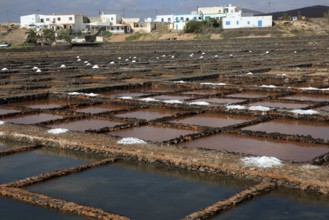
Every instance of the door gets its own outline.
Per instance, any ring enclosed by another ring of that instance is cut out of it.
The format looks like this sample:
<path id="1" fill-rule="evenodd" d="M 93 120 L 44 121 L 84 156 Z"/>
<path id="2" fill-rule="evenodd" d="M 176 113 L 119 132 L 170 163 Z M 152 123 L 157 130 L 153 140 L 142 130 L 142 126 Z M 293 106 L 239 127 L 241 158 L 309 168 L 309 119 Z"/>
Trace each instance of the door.
<path id="1" fill-rule="evenodd" d="M 258 20 L 258 27 L 262 27 L 262 20 Z"/>

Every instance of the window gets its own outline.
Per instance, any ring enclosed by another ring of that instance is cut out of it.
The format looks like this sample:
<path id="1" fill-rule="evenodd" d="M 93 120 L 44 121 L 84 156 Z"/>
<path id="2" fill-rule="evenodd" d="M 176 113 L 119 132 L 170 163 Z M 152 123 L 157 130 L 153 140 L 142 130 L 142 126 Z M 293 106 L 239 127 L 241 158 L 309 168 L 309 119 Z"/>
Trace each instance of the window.
<path id="1" fill-rule="evenodd" d="M 117 30 L 119 30 L 119 27 L 117 27 Z"/>
<path id="2" fill-rule="evenodd" d="M 121 27 L 121 30 L 124 30 L 124 27 Z"/>
<path id="3" fill-rule="evenodd" d="M 41 19 L 41 23 L 45 22 L 44 21 L 44 19 Z"/>
<path id="4" fill-rule="evenodd" d="M 111 17 L 111 21 L 113 21 L 113 17 Z"/>
<path id="5" fill-rule="evenodd" d="M 186 21 L 189 21 L 189 18 L 186 18 Z"/>
<path id="6" fill-rule="evenodd" d="M 183 21 L 184 21 L 184 17 L 180 17 L 180 20 Z"/>
<path id="7" fill-rule="evenodd" d="M 168 18 L 168 22 L 171 22 L 171 18 Z"/>
<path id="8" fill-rule="evenodd" d="M 239 21 L 236 21 L 236 25 L 239 25 Z"/>
<path id="9" fill-rule="evenodd" d="M 58 16 L 57 21 L 61 21 L 61 18 L 59 17 Z"/>
<path id="10" fill-rule="evenodd" d="M 197 17 L 195 17 L 192 19 L 196 21 L 197 19 Z"/>
<path id="11" fill-rule="evenodd" d="M 226 25 L 230 26 L 229 25 L 232 23 L 230 21 L 226 21 Z"/>
<path id="12" fill-rule="evenodd" d="M 248 21 L 247 24 L 250 25 L 250 21 Z"/>
<path id="13" fill-rule="evenodd" d="M 73 19 L 73 17 L 69 17 L 69 20 L 72 21 Z"/>
<path id="14" fill-rule="evenodd" d="M 46 18 L 46 21 L 50 21 L 50 18 Z"/>
<path id="15" fill-rule="evenodd" d="M 161 22 L 164 22 L 164 18 L 161 18 Z"/>
<path id="16" fill-rule="evenodd" d="M 113 26 L 112 28 L 111 26 L 111 30 L 114 30 Z"/>

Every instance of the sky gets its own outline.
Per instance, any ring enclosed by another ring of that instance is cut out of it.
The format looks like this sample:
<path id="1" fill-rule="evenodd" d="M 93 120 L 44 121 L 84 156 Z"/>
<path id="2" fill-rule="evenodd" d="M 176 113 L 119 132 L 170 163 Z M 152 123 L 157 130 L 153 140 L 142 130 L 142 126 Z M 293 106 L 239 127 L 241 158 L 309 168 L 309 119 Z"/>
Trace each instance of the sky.
<path id="1" fill-rule="evenodd" d="M 124 17 L 137 17 L 142 18 L 151 17 L 155 17 L 155 15 L 176 14 L 188 14 L 192 11 L 197 9 L 197 6 L 201 7 L 229 5 L 230 4 L 240 6 L 240 7 L 263 12 L 269 12 L 269 1 L 270 3 L 270 12 L 282 11 L 315 5 L 329 5 L 329 0 L 267 0 L 263 1 L 255 0 L 227 0 L 223 1 L 209 0 L 55 0 L 51 1 L 47 0 L 0 0 L 0 23 L 9 21 L 19 22 L 19 16 L 37 13 L 44 14 L 61 14 L 76 13 L 83 14 L 87 16 L 97 16 L 100 11 L 109 14 L 115 14 L 124 15 Z"/>

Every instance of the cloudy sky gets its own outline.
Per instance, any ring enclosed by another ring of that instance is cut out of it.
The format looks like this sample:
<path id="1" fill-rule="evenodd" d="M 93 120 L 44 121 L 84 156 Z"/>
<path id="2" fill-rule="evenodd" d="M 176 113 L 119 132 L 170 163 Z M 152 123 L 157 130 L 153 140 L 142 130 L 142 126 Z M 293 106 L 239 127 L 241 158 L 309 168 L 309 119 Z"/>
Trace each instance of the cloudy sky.
<path id="1" fill-rule="evenodd" d="M 197 6 L 218 6 L 230 4 L 236 5 L 245 8 L 265 12 L 269 12 L 269 2 L 271 2 L 271 12 L 281 11 L 315 5 L 329 5 L 328 0 L 266 0 L 262 1 L 256 0 L 227 0 L 223 1 L 209 0 L 57 0 L 53 1 L 45 0 L 0 0 L 0 22 L 5 22 L 8 20 L 18 22 L 20 17 L 18 16 L 36 13 L 45 14 L 50 14 L 55 13 L 59 14 L 70 13 L 81 13 L 90 16 L 94 16 L 98 14 L 99 10 L 108 13 L 124 14 L 125 17 L 153 17 L 157 14 L 188 13 L 193 10 L 196 10 Z"/>

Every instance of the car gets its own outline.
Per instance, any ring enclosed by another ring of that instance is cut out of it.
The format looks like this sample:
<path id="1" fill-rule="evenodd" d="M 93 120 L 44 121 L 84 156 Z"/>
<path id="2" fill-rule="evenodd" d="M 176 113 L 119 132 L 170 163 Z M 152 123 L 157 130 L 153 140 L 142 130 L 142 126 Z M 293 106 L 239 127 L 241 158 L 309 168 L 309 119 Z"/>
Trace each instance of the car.
<path id="1" fill-rule="evenodd" d="M 10 43 L 4 42 L 0 42 L 0 47 L 9 47 L 12 45 Z"/>

